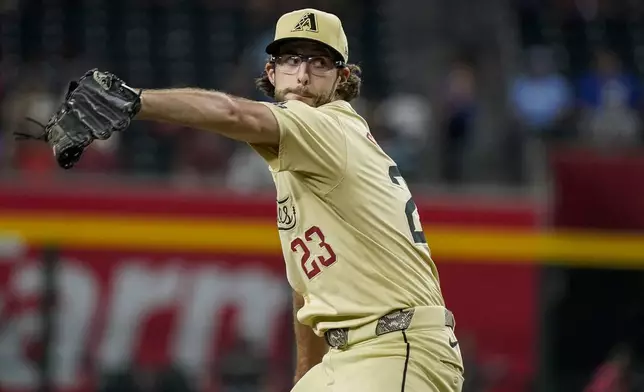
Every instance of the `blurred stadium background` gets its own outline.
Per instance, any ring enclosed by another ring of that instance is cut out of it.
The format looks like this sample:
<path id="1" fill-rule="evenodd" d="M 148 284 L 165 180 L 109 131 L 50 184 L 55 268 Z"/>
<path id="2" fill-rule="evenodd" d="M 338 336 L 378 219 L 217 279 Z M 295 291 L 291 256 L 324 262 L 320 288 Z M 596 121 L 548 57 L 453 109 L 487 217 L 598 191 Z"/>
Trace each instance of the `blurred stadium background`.
<path id="1" fill-rule="evenodd" d="M 581 391 L 607 392 L 644 391 L 642 359 L 644 348 L 644 170 L 643 141 L 644 2 L 633 0 L 325 0 L 1 0 L 0 5 L 0 369 L 0 391 L 202 392 L 289 391 L 293 356 L 290 304 L 276 233 L 272 184 L 262 162 L 244 146 L 211 134 L 151 123 L 136 123 L 127 132 L 92 146 L 74 172 L 58 170 L 47 147 L 36 143 L 13 143 L 11 132 L 33 126 L 23 120 L 27 115 L 45 122 L 64 94 L 67 82 L 93 67 L 111 70 L 136 87 L 200 86 L 261 99 L 251 83 L 265 63 L 264 49 L 279 14 L 309 5 L 336 13 L 343 19 L 350 41 L 352 61 L 364 66 L 364 90 L 354 107 L 367 118 L 378 141 L 398 162 L 402 173 L 413 186 L 449 307 L 455 311 L 459 337 L 467 368 L 465 392 Z"/>

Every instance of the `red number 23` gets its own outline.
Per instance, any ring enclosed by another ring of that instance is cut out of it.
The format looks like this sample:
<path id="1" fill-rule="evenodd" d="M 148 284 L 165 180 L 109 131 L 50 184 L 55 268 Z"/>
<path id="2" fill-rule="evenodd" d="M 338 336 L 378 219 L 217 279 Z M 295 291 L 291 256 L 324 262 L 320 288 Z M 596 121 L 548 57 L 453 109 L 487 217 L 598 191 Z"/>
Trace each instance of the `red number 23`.
<path id="1" fill-rule="evenodd" d="M 298 248 L 302 251 L 301 262 L 301 266 L 308 278 L 312 279 L 320 273 L 321 269 L 317 262 L 319 262 L 322 266 L 327 267 L 333 264 L 337 258 L 331 246 L 325 242 L 325 238 L 323 233 L 317 226 L 313 226 L 306 231 L 304 235 L 304 240 L 300 237 L 294 239 L 291 243 L 291 250 L 294 252 L 298 252 Z M 317 256 L 317 260 L 311 260 L 311 252 L 307 244 L 307 243 L 315 241 L 319 247 L 325 250 L 326 255 Z"/>

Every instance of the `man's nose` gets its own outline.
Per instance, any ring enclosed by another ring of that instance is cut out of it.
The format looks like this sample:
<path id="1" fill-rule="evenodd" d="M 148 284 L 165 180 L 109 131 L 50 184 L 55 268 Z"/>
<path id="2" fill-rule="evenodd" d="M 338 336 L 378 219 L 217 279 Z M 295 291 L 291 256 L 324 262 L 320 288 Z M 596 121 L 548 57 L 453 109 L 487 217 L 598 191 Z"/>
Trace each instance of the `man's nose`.
<path id="1" fill-rule="evenodd" d="M 297 75 L 298 79 L 298 82 L 303 85 L 307 85 L 309 82 L 309 77 L 308 62 L 304 61 L 303 60 L 298 69 Z"/>

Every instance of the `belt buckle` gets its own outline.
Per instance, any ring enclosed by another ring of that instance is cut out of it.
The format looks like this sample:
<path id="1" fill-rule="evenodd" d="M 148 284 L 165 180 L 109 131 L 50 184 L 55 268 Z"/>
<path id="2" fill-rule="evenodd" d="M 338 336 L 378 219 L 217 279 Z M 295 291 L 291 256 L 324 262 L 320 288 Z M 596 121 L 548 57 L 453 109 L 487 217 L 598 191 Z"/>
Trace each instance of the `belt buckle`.
<path id="1" fill-rule="evenodd" d="M 339 329 L 333 329 L 326 331 L 325 336 L 326 341 L 329 346 L 336 349 L 343 349 L 347 347 L 348 343 L 348 328 L 341 328 Z"/>
<path id="2" fill-rule="evenodd" d="M 455 328 L 455 318 L 452 312 L 447 309 L 445 309 L 445 325 L 450 328 L 454 330 Z"/>
<path id="3" fill-rule="evenodd" d="M 388 333 L 407 329 L 411 323 L 415 311 L 416 310 L 414 308 L 396 311 L 383 316 L 378 320 L 376 328 L 376 335 L 379 336 Z"/>

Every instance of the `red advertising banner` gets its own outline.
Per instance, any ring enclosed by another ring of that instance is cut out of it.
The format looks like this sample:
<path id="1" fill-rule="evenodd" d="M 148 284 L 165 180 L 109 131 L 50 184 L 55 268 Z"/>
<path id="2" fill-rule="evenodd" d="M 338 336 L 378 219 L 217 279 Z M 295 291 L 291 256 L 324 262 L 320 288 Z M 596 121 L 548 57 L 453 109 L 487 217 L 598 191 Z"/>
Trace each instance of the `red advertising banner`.
<path id="1" fill-rule="evenodd" d="M 53 379 L 60 390 L 69 391 L 93 389 L 97 372 L 133 364 L 138 368 L 158 368 L 175 362 L 208 384 L 210 367 L 241 338 L 270 357 L 272 363 L 288 366 L 291 354 L 290 295 L 281 274 L 279 260 L 238 255 L 229 255 L 82 250 L 65 250 L 57 268 L 57 293 L 55 313 Z M 38 299 L 41 292 L 42 270 L 38 252 L 32 251 L 17 263 L 7 262 L 0 264 L 2 283 L 2 320 L 0 332 L 0 379 L 2 390 L 31 391 L 38 386 L 37 362 L 39 353 Z"/>
<path id="2" fill-rule="evenodd" d="M 276 233 L 273 197 L 245 197 L 237 195 L 95 189 L 81 193 L 60 189 L 6 188 L 0 188 L 0 231 L 22 234 L 30 247 L 25 256 L 1 263 L 0 328 L 0 390 L 11 392 L 30 391 L 37 387 L 38 375 L 33 361 L 38 358 L 38 296 L 42 287 L 41 254 L 44 244 L 60 245 L 61 259 L 57 267 L 56 319 L 53 338 L 53 378 L 60 391 L 93 391 L 100 371 L 132 365 L 145 368 L 178 363 L 200 381 L 201 390 L 217 388 L 213 368 L 240 338 L 270 360 L 267 374 L 279 375 L 270 379 L 272 390 L 287 390 L 291 377 L 292 334 L 290 314 L 290 296 Z M 488 245 L 490 239 L 503 241 L 507 232 L 530 234 L 536 225 L 536 209 L 530 203 L 431 199 L 417 202 L 437 262 L 447 305 L 456 313 L 457 333 L 473 374 L 475 367 L 488 376 L 489 390 L 501 392 L 523 389 L 533 375 L 535 365 L 537 264 L 514 253 L 506 253 L 502 244 Z"/>
<path id="3" fill-rule="evenodd" d="M 644 157 L 639 149 L 630 154 L 612 154 L 583 149 L 566 148 L 553 152 L 551 158 L 555 194 L 552 196 L 555 201 L 552 212 L 553 225 L 559 227 L 577 227 L 626 231 L 642 231 L 644 226 Z"/>

